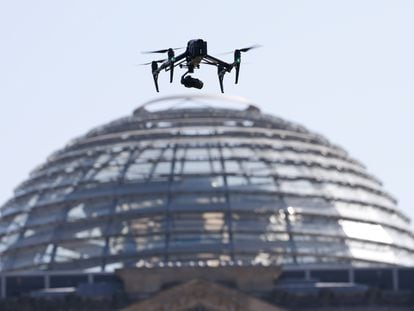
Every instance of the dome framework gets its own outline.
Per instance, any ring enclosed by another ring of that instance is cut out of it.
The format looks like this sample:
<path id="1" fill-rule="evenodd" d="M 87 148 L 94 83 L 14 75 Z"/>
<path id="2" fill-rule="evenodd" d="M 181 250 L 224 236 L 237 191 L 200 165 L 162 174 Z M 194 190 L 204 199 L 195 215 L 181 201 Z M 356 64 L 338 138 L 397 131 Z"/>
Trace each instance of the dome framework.
<path id="1" fill-rule="evenodd" d="M 293 123 L 263 113 L 256 107 L 244 101 L 245 109 L 218 108 L 211 105 L 212 97 L 173 97 L 141 106 L 133 114 L 92 130 L 49 157 L 46 163 L 35 169 L 27 180 L 16 189 L 15 196 L 1 208 L 0 229 L 1 270 L 6 271 L 33 270 L 37 269 L 107 271 L 122 267 L 148 265 L 204 265 L 243 264 L 322 266 L 342 264 L 355 266 L 408 265 L 414 263 L 414 241 L 407 217 L 397 209 L 395 199 L 384 190 L 380 182 L 366 171 L 365 167 L 327 139 Z M 165 103 L 174 106 L 159 110 L 152 108 Z M 222 102 L 230 98 L 219 97 Z"/>

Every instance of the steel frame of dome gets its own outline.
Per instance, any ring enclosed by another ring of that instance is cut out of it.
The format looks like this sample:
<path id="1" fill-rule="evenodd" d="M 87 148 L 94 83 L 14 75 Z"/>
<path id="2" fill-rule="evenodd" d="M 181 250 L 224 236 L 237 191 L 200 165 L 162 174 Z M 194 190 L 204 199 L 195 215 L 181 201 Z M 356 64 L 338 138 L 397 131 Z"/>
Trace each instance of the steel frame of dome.
<path id="1" fill-rule="evenodd" d="M 72 142 L 48 158 L 47 162 L 34 170 L 28 179 L 15 190 L 15 196 L 0 208 L 0 262 L 2 271 L 39 270 L 65 270 L 110 271 L 121 266 L 162 265 L 217 265 L 235 262 L 239 264 L 277 264 L 297 266 L 323 266 L 343 264 L 355 266 L 410 265 L 414 264 L 414 238 L 409 226 L 409 219 L 397 209 L 395 199 L 383 190 L 381 183 L 367 172 L 364 166 L 352 158 L 341 148 L 330 143 L 327 139 L 293 123 L 263 113 L 249 102 L 227 97 L 191 96 L 176 96 L 161 100 L 176 105 L 167 109 L 149 111 L 161 101 L 150 102 L 135 110 L 134 114 L 97 128 Z M 246 109 L 218 108 L 210 105 L 212 100 L 242 102 Z"/>

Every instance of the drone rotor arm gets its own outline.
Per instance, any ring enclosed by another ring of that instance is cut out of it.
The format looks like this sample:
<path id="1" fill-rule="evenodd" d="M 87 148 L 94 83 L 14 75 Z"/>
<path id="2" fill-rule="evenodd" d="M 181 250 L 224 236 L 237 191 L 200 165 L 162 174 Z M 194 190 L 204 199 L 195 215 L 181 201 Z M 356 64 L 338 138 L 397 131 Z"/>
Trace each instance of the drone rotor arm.
<path id="1" fill-rule="evenodd" d="M 232 65 L 217 58 L 213 57 L 209 55 L 206 55 L 204 58 L 204 60 L 209 61 L 211 63 L 222 66 L 223 67 L 229 72 L 232 68 Z"/>
<path id="2" fill-rule="evenodd" d="M 176 67 L 177 66 L 183 65 L 181 64 L 185 62 L 185 59 L 182 59 L 182 60 L 175 62 L 174 66 Z"/>
<path id="3" fill-rule="evenodd" d="M 176 67 L 182 65 L 183 62 L 185 62 L 185 60 L 182 60 L 178 62 L 174 62 L 173 64 L 169 64 L 171 65 L 167 67 L 164 69 L 167 71 L 171 70 L 171 67 Z"/>
<path id="4" fill-rule="evenodd" d="M 187 53 L 185 53 L 187 52 L 183 53 L 175 57 L 175 60 L 173 65 L 175 66 L 173 67 L 179 66 L 184 62 L 186 61 Z"/>
<path id="5" fill-rule="evenodd" d="M 218 64 L 204 61 L 204 62 L 199 63 L 202 64 L 215 66 L 218 66 Z"/>
<path id="6" fill-rule="evenodd" d="M 213 65 L 217 66 L 217 72 L 219 80 L 221 93 L 224 93 L 223 79 L 226 72 L 231 72 L 231 71 L 234 66 L 234 64 L 230 64 L 219 59 L 211 56 L 207 54 L 204 58 L 205 64 Z"/>

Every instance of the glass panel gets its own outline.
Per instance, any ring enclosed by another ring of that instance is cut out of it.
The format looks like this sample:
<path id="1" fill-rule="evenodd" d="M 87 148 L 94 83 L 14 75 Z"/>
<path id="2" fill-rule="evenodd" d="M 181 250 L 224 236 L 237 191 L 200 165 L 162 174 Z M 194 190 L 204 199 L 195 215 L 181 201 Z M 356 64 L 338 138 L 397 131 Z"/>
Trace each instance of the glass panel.
<path id="1" fill-rule="evenodd" d="M 37 194 L 32 195 L 34 196 L 27 196 L 23 198 L 16 199 L 9 203 L 4 206 L 1 211 L 3 217 L 13 214 L 17 212 L 19 213 L 30 210 L 33 207 L 37 204 L 39 199 L 39 195 Z"/>
<path id="2" fill-rule="evenodd" d="M 171 172 L 171 162 L 158 162 L 155 167 L 153 175 L 169 175 Z"/>
<path id="3" fill-rule="evenodd" d="M 250 177 L 250 185 L 249 190 L 272 191 L 277 191 L 278 187 L 273 178 L 274 177 Z"/>
<path id="4" fill-rule="evenodd" d="M 301 175 L 301 172 L 299 171 L 299 167 L 295 165 L 296 166 L 288 165 L 277 165 L 276 168 L 277 174 L 284 177 L 296 177 Z"/>
<path id="5" fill-rule="evenodd" d="M 211 166 L 209 161 L 186 161 L 184 165 L 183 175 L 184 174 L 210 174 L 211 172 Z"/>
<path id="6" fill-rule="evenodd" d="M 72 185 L 75 183 L 80 181 L 83 175 L 84 174 L 82 170 L 77 170 L 75 171 L 70 173 L 66 172 L 65 174 L 60 173 L 60 174 L 55 176 L 52 180 L 50 180 L 43 185 L 46 187 L 59 187 L 65 185 Z"/>
<path id="7" fill-rule="evenodd" d="M 174 150 L 173 148 L 169 148 L 164 150 L 161 157 L 160 156 L 160 160 L 168 162 L 171 162 L 173 158 Z"/>
<path id="8" fill-rule="evenodd" d="M 311 181 L 303 180 L 296 180 L 292 181 L 288 180 L 284 180 L 278 179 L 281 191 L 289 193 L 311 195 L 321 195 L 322 192 L 320 184 L 309 182 Z"/>
<path id="9" fill-rule="evenodd" d="M 392 239 L 388 233 L 381 225 L 365 223 L 345 220 L 339 220 L 339 224 L 341 225 L 344 232 L 348 237 L 367 240 L 379 242 L 384 243 L 393 243 Z"/>
<path id="10" fill-rule="evenodd" d="M 246 191 L 277 191 L 277 186 L 274 181 L 273 177 L 257 177 L 237 176 L 228 176 L 227 179 L 228 187 L 233 188 L 242 189 Z"/>
<path id="11" fill-rule="evenodd" d="M 341 226 L 338 223 L 337 219 L 334 218 L 320 217 L 317 215 L 304 215 L 296 214 L 293 209 L 289 210 L 291 213 L 288 215 L 291 226 L 293 231 L 301 233 L 330 235 L 334 236 L 343 237 L 344 233 Z M 323 232 L 321 232 L 321 228 L 323 228 Z"/>
<path id="12" fill-rule="evenodd" d="M 147 178 L 150 174 L 153 167 L 153 163 L 148 163 L 144 162 L 142 163 L 135 163 L 130 165 L 126 173 L 124 178 L 128 181 L 133 180 L 142 180 Z"/>
<path id="13" fill-rule="evenodd" d="M 397 257 L 395 252 L 390 247 L 385 245 L 373 244 L 356 241 L 348 240 L 347 244 L 353 257 L 356 259 L 367 260 L 371 260 L 391 264 L 395 264 L 399 261 Z"/>
<path id="14" fill-rule="evenodd" d="M 109 163 L 109 165 L 116 166 L 122 166 L 126 164 L 129 158 L 131 152 L 129 151 L 123 151 L 119 153 L 113 156 L 113 157 Z"/>
<path id="15" fill-rule="evenodd" d="M 48 204 L 53 203 L 57 201 L 64 200 L 66 196 L 73 192 L 74 188 L 74 187 L 70 186 L 72 187 L 61 188 L 52 190 L 45 192 L 41 195 L 37 204 Z"/>
<path id="16" fill-rule="evenodd" d="M 13 260 L 12 267 L 9 267 L 9 269 L 20 269 L 32 267 L 36 265 L 40 265 L 49 263 L 51 259 L 51 255 L 53 247 L 51 244 L 47 246 L 41 246 L 34 248 L 26 249 L 17 251 Z"/>
<path id="17" fill-rule="evenodd" d="M 130 220 L 120 221 L 113 221 L 110 230 L 110 234 L 115 235 L 119 234 L 126 235 L 136 236 L 137 235 L 145 235 L 157 233 L 165 231 L 165 220 L 164 216 L 152 216 L 150 217 L 143 217 Z"/>
<path id="18" fill-rule="evenodd" d="M 26 229 L 24 233 L 20 239 L 19 240 L 17 244 L 20 247 L 25 246 L 29 246 L 46 242 L 53 240 L 55 232 L 55 225 L 50 225 L 52 226 L 42 227 L 37 227 Z"/>
<path id="19" fill-rule="evenodd" d="M 262 162 L 255 162 L 250 160 L 248 161 L 241 161 L 242 169 L 243 167 L 243 172 L 249 175 L 267 175 L 271 174 L 271 171 L 266 163 Z"/>
<path id="20" fill-rule="evenodd" d="M 200 231 L 204 232 L 215 231 L 221 231 L 226 229 L 225 216 L 223 212 L 203 212 L 205 213 L 193 214 L 176 214 L 172 216 L 171 221 L 171 230 L 176 232 L 180 231 L 195 232 Z"/>
<path id="21" fill-rule="evenodd" d="M 55 260 L 57 262 L 63 262 L 74 261 L 82 259 L 85 259 L 102 255 L 102 252 L 105 245 L 105 240 L 101 239 L 92 239 L 90 240 L 82 240 L 74 242 L 68 242 L 60 243 L 56 249 Z"/>
<path id="22" fill-rule="evenodd" d="M 322 256 L 328 256 L 349 257 L 351 256 L 348 245 L 344 242 L 342 238 L 329 237 L 319 236 L 315 236 L 304 234 L 293 234 L 293 240 L 296 248 L 299 253 L 308 253 L 317 255 Z"/>
<path id="23" fill-rule="evenodd" d="M 222 173 L 223 171 L 221 162 L 217 160 L 213 160 L 215 161 L 211 161 L 211 165 L 212 167 L 213 173 Z"/>
<path id="24" fill-rule="evenodd" d="M 188 148 L 187 151 L 186 156 L 185 156 L 187 160 L 204 160 L 209 158 L 208 154 L 208 150 L 203 148 Z"/>
<path id="25" fill-rule="evenodd" d="M 252 148 L 244 147 L 233 147 L 231 150 L 233 156 L 246 158 L 251 159 L 256 158 L 256 155 L 253 149 L 253 146 Z"/>
<path id="26" fill-rule="evenodd" d="M 208 176 L 192 177 L 188 176 L 178 177 L 176 176 L 172 185 L 172 191 L 197 191 L 199 190 L 204 192 L 209 191 L 216 191 L 218 187 L 223 187 L 224 184 L 222 176 L 212 177 Z"/>
<path id="27" fill-rule="evenodd" d="M 101 216 L 108 215 L 112 213 L 113 203 L 106 201 L 97 202 L 93 201 L 88 201 L 79 203 L 69 207 L 68 209 L 67 216 L 67 221 L 75 221 L 80 219 L 100 217 Z"/>
<path id="28" fill-rule="evenodd" d="M 276 214 L 272 215 L 260 215 L 240 213 L 232 212 L 232 227 L 233 231 L 242 232 L 259 232 L 286 231 L 286 226 L 284 222 L 283 218 Z M 235 234 L 236 237 L 239 233 Z M 256 233 L 252 235 L 257 235 Z"/>
<path id="29" fill-rule="evenodd" d="M 22 213 L 24 214 L 18 214 L 14 216 L 10 217 L 3 217 L 2 226 L 1 225 L 2 231 L 2 233 L 8 233 L 12 232 L 17 231 L 24 227 L 27 219 L 28 218 L 28 214 L 26 213 Z"/>
<path id="30" fill-rule="evenodd" d="M 229 236 L 227 232 L 222 233 L 210 233 L 202 234 L 204 233 L 197 234 L 193 233 L 189 234 L 183 233 L 171 233 L 170 238 L 169 247 L 191 247 L 196 245 L 211 244 L 222 244 L 229 243 Z"/>
<path id="31" fill-rule="evenodd" d="M 185 158 L 186 150 L 186 148 L 184 147 L 179 147 L 181 148 L 177 148 L 176 153 L 175 155 L 176 159 L 180 160 Z"/>
<path id="32" fill-rule="evenodd" d="M 196 211 L 197 207 L 201 207 L 206 208 L 204 207 L 217 208 L 222 208 L 222 206 L 225 202 L 225 197 L 220 194 L 213 194 L 209 195 L 201 194 L 183 194 L 179 195 L 177 194 L 172 197 L 170 205 L 171 210 L 178 209 L 181 207 L 193 207 Z"/>
<path id="33" fill-rule="evenodd" d="M 99 182 L 105 182 L 116 181 L 120 175 L 122 168 L 121 166 L 110 166 L 108 165 L 103 168 L 97 172 L 93 179 Z"/>
<path id="34" fill-rule="evenodd" d="M 228 186 L 233 188 L 246 186 L 249 185 L 249 181 L 247 177 L 245 176 L 228 176 L 227 178 L 227 182 Z"/>
<path id="35" fill-rule="evenodd" d="M 239 162 L 237 161 L 227 160 L 223 163 L 225 163 L 225 171 L 228 173 L 239 173 L 241 172 L 241 168 Z"/>
<path id="36" fill-rule="evenodd" d="M 157 159 L 161 156 L 161 153 L 162 149 L 147 149 L 143 151 L 139 156 L 140 159 L 148 159 L 152 160 Z"/>
<path id="37" fill-rule="evenodd" d="M 68 227 L 63 229 L 61 232 L 61 236 L 62 240 L 79 239 L 92 238 L 96 238 L 103 237 L 105 233 L 107 227 L 106 223 L 95 225 L 88 223 L 86 224 L 81 224 L 77 225 L 73 224 Z"/>
<path id="38" fill-rule="evenodd" d="M 121 200 L 120 201 L 116 207 L 116 213 L 120 213 L 132 211 L 137 210 L 152 208 L 159 208 L 164 206 L 165 204 L 165 197 L 163 196 L 149 196 L 147 197 L 138 197 L 133 199 L 129 199 Z"/>
<path id="39" fill-rule="evenodd" d="M 133 254 L 140 251 L 156 249 L 161 249 L 165 248 L 165 241 L 164 236 L 160 235 L 153 235 L 149 236 L 144 236 L 140 237 L 126 236 L 114 237 L 109 240 L 109 253 L 112 255 Z"/>
<path id="40" fill-rule="evenodd" d="M 17 241 L 19 237 L 19 233 L 14 233 L 16 234 L 9 234 L 1 237 L 0 240 L 0 252 L 2 252 L 6 250 L 10 247 L 14 245 Z"/>
<path id="41" fill-rule="evenodd" d="M 219 148 L 210 148 L 209 151 L 210 158 L 215 159 L 219 159 L 221 158 L 221 154 Z"/>
<path id="42" fill-rule="evenodd" d="M 297 209 L 309 211 L 314 211 L 318 213 L 322 212 L 325 213 L 329 212 L 333 214 L 337 214 L 336 209 L 334 209 L 333 204 L 326 200 L 322 198 L 302 197 L 297 197 L 285 196 L 284 198 L 287 206 L 292 206 L 295 210 Z"/>
<path id="43" fill-rule="evenodd" d="M 245 210 L 253 212 L 257 212 L 270 210 L 275 212 L 281 209 L 285 208 L 285 204 L 282 198 L 278 196 L 274 195 L 258 194 L 245 194 L 239 193 L 241 194 L 232 193 L 230 196 L 230 200 L 232 209 L 241 210 Z"/>

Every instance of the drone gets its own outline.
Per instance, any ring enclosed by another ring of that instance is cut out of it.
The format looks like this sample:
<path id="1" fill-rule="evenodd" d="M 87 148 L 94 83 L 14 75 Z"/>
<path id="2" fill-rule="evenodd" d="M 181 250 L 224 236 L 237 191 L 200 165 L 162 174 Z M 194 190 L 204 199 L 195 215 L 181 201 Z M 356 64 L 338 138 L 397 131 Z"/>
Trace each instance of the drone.
<path id="1" fill-rule="evenodd" d="M 188 88 L 195 88 L 200 89 L 204 86 L 201 80 L 194 78 L 189 74 L 194 73 L 194 69 L 199 69 L 201 64 L 216 66 L 220 85 L 221 92 L 224 93 L 223 80 L 225 74 L 235 68 L 235 84 L 238 84 L 241 59 L 241 54 L 255 48 L 261 47 L 259 45 L 255 45 L 244 48 L 234 50 L 234 59 L 232 63 L 226 62 L 207 54 L 207 42 L 200 39 L 189 40 L 185 52 L 176 56 L 174 51 L 183 48 L 171 48 L 153 51 L 142 52 L 145 54 L 154 53 L 167 53 L 167 59 L 156 60 L 141 65 L 151 65 L 152 73 L 156 91 L 159 92 L 158 79 L 159 73 L 163 70 L 170 72 L 170 83 L 173 83 L 174 67 L 185 68 L 188 70 L 181 76 L 181 84 Z"/>

